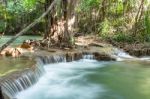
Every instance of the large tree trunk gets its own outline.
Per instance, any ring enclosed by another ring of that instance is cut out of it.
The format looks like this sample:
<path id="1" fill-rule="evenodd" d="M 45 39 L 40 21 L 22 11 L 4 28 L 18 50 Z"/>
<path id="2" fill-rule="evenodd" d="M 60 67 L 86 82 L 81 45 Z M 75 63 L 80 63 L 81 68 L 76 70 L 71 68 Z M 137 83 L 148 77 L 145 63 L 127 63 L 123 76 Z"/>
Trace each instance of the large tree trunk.
<path id="1" fill-rule="evenodd" d="M 63 8 L 62 7 L 63 13 L 63 17 L 64 25 L 64 29 L 63 33 L 64 31 L 63 36 L 63 41 L 67 43 L 67 41 L 69 45 L 70 35 L 70 33 L 68 31 L 68 8 L 67 10 L 68 6 L 68 0 L 62 0 Z"/>
<path id="2" fill-rule="evenodd" d="M 48 13 L 45 18 L 45 32 L 44 39 L 50 38 L 50 35 L 49 35 L 52 31 L 51 30 L 53 23 L 52 10 L 51 13 Z M 48 8 L 50 4 L 51 6 L 51 3 L 55 0 L 46 0 L 45 3 L 45 12 Z M 52 9 L 53 11 L 53 8 Z"/>
<path id="3" fill-rule="evenodd" d="M 57 0 L 54 0 L 52 4 L 48 7 L 47 11 L 42 14 L 41 16 L 28 26 L 17 34 L 8 41 L 3 45 L 2 46 L 1 48 L 0 46 L 0 52 L 8 46 L 15 40 L 20 36 L 27 32 L 27 31 L 33 27 L 39 22 L 40 22 L 40 20 L 46 16 L 51 10 L 54 6 L 56 4 Z"/>
<path id="4" fill-rule="evenodd" d="M 46 45 L 56 46 L 65 47 L 71 47 L 72 45 L 73 44 L 71 40 L 72 40 L 73 35 L 72 35 L 74 30 L 71 28 L 74 28 L 75 18 L 74 19 L 75 15 L 75 6 L 77 2 L 76 0 L 61 0 L 58 4 L 60 3 L 60 5 L 58 5 L 62 7 L 54 6 L 56 7 L 52 9 L 52 11 L 51 15 L 50 15 L 46 17 L 47 27 L 49 30 L 46 34 L 44 40 Z M 49 41 L 50 39 L 50 42 L 47 42 L 46 37 Z M 50 20 L 50 22 L 47 21 Z M 48 27 L 49 26 L 51 27 Z"/>
<path id="5" fill-rule="evenodd" d="M 75 10 L 75 7 L 76 9 L 77 5 L 79 2 L 78 1 L 80 0 L 68 0 L 68 30 L 70 34 L 71 37 L 73 37 L 75 31 L 76 32 L 75 28 L 76 29 L 78 25 L 77 14 Z"/>

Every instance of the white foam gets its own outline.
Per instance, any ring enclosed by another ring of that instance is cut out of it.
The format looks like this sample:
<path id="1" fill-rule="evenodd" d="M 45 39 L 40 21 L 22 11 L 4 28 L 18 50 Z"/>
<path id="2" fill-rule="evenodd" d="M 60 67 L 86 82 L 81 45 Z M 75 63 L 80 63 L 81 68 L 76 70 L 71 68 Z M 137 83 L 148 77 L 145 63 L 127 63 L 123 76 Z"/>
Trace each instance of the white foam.
<path id="1" fill-rule="evenodd" d="M 117 61 L 122 61 L 128 59 L 133 59 L 137 58 L 132 56 L 120 49 L 114 48 L 114 55 L 113 56 L 117 58 Z"/>
<path id="2" fill-rule="evenodd" d="M 150 61 L 150 57 L 143 57 L 139 59 L 141 60 L 144 61 L 142 60 Z"/>
<path id="3" fill-rule="evenodd" d="M 38 83 L 27 90 L 21 92 L 17 95 L 17 99 L 94 99 L 96 96 L 97 95 L 106 91 L 102 86 L 91 83 L 86 81 L 87 80 L 83 77 L 88 73 L 93 73 L 89 71 L 84 70 L 86 69 L 101 68 L 102 66 L 101 64 L 96 61 L 91 60 L 81 60 L 77 62 L 63 63 L 53 64 L 47 65 L 45 66 L 46 74 L 40 79 Z M 93 65 L 95 64 L 93 63 L 98 63 L 98 64 Z M 74 81 L 76 82 L 77 80 L 77 83 L 74 83 Z"/>

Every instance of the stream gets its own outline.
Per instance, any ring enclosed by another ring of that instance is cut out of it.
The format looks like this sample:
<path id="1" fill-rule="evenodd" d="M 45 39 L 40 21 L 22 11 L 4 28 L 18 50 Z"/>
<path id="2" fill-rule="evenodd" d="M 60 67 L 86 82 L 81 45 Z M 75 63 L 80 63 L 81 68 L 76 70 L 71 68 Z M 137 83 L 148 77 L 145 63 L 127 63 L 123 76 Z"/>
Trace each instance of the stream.
<path id="1" fill-rule="evenodd" d="M 18 82 L 10 83 L 10 87 L 12 86 L 11 90 L 8 90 L 8 92 L 12 92 L 15 96 L 12 95 L 12 99 L 16 98 L 19 99 L 150 99 L 150 57 L 146 57 L 140 58 L 133 57 L 124 52 L 120 50 L 116 49 L 116 53 L 114 53 L 114 56 L 117 57 L 117 61 L 97 61 L 91 58 L 91 56 L 87 56 L 86 59 L 82 59 L 77 61 L 57 63 L 44 65 L 44 74 L 38 79 L 37 83 L 34 83 L 34 81 L 30 81 L 33 73 L 29 74 L 31 75 L 26 76 L 22 79 L 20 79 L 21 83 Z M 29 60 L 25 58 L 21 59 L 15 59 L 11 60 L 8 58 L 4 58 L 6 59 L 1 60 L 1 75 L 5 75 L 9 69 L 12 70 L 13 69 L 9 67 L 12 66 L 14 71 L 14 69 L 24 69 L 24 67 L 29 66 L 34 63 L 30 62 L 26 62 Z M 16 46 L 18 46 L 23 40 L 28 39 L 34 39 L 38 37 L 32 37 L 24 36 L 19 38 L 11 45 Z M 11 38 L 7 36 L 0 39 L 1 45 L 9 39 Z M 9 63 L 7 67 L 5 60 Z M 12 65 L 16 63 L 20 65 Z M 21 84 L 25 85 L 27 86 L 22 86 Z M 5 68 L 3 67 L 5 64 Z M 19 64 L 22 63 L 21 65 Z"/>
<path id="2" fill-rule="evenodd" d="M 68 63 L 62 63 L 50 64 L 43 66 L 46 71 L 45 73 L 35 85 L 26 90 L 21 92 L 16 95 L 17 99 L 150 99 L 150 64 L 147 60 L 147 62 L 143 61 L 139 62 L 140 61 L 131 61 L 109 62 L 99 61 L 87 59 L 82 59 L 82 60 L 70 62 Z"/>

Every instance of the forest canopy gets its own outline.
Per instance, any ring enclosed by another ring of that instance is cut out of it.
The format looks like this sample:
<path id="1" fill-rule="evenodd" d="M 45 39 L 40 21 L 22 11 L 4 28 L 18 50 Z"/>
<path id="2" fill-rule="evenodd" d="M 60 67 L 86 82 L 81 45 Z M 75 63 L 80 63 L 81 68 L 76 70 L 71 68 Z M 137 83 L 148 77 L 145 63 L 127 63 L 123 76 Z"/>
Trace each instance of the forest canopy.
<path id="1" fill-rule="evenodd" d="M 57 33 L 51 33 L 54 32 L 54 28 L 56 24 L 58 25 L 60 21 L 63 14 L 61 9 L 63 5 L 59 2 L 63 1 L 67 1 L 68 6 L 66 7 L 67 11 L 70 15 L 67 16 L 68 20 L 68 28 L 71 28 L 71 33 L 69 30 L 69 32 L 72 36 L 76 34 L 76 33 L 80 33 L 81 35 L 90 34 L 98 35 L 99 37 L 104 39 L 107 40 L 111 40 L 119 42 L 129 42 L 131 43 L 136 41 L 139 42 L 149 42 L 150 40 L 150 0 L 95 0 L 75 0 L 77 1 L 71 0 L 57 0 L 57 4 L 56 5 L 53 9 L 51 14 L 47 15 L 47 17 L 42 19 L 36 26 L 29 30 L 26 34 L 33 35 L 38 35 L 51 34 L 50 36 L 55 34 Z M 47 10 L 45 9 L 55 0 L 1 0 L 0 5 L 0 33 L 4 33 L 8 35 L 12 35 L 17 33 L 21 30 L 27 26 L 36 19 L 43 13 Z M 73 26 L 69 26 L 69 21 L 73 20 L 74 17 L 74 19 Z M 52 24 L 52 17 L 54 22 Z M 51 23 L 49 22 L 47 21 L 51 21 Z M 52 25 L 47 25 L 50 24 Z"/>

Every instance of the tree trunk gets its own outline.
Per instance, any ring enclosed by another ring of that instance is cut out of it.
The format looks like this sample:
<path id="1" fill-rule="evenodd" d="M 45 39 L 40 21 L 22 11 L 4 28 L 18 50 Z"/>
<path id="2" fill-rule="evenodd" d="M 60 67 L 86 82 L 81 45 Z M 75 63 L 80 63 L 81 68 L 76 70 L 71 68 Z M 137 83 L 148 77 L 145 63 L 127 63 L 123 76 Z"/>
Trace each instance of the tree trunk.
<path id="1" fill-rule="evenodd" d="M 133 35 L 134 36 L 138 35 L 136 33 L 138 28 L 137 27 L 139 20 L 141 19 L 144 7 L 144 1 L 146 0 L 141 0 L 141 3 L 136 16 L 135 18 L 135 22 L 133 30 L 134 30 Z"/>
<path id="2" fill-rule="evenodd" d="M 68 0 L 62 0 L 62 4 L 63 6 L 62 11 L 63 9 L 63 16 L 64 26 L 64 30 L 63 33 L 64 31 L 63 36 L 63 41 L 69 45 L 70 45 L 70 41 L 71 37 L 69 32 L 68 29 Z"/>
<path id="3" fill-rule="evenodd" d="M 51 32 L 51 28 L 53 24 L 53 18 L 51 13 L 52 13 L 52 10 L 50 14 L 49 12 L 46 16 L 45 19 L 45 32 L 44 39 L 50 38 L 49 35 Z M 45 11 L 48 9 L 49 5 L 52 5 L 50 4 L 54 1 L 52 0 L 46 0 L 45 3 Z"/>
<path id="4" fill-rule="evenodd" d="M 108 1 L 104 0 L 102 2 L 102 9 L 101 7 L 102 15 L 102 20 L 103 22 L 106 16 L 106 2 Z"/>

